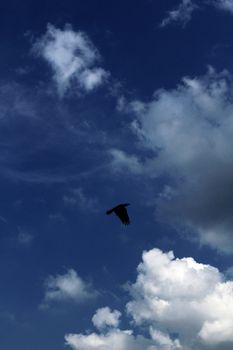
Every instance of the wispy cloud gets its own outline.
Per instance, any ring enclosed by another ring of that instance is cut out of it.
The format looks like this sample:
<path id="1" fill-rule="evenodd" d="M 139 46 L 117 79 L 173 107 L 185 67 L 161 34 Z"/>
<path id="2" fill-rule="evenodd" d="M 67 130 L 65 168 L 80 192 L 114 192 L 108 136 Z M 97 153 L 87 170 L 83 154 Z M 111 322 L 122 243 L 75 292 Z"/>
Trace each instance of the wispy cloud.
<path id="1" fill-rule="evenodd" d="M 76 112 L 71 111 L 68 106 L 70 102 L 61 101 L 54 95 L 55 99 L 51 103 L 51 98 L 44 89 L 39 88 L 36 90 L 31 89 L 25 84 L 20 84 L 13 81 L 7 83 L 0 82 L 0 126 L 1 149 L 0 156 L 1 176 L 6 178 L 11 181 L 15 181 L 37 183 L 63 183 L 90 177 L 94 174 L 103 171 L 105 164 L 104 156 L 98 161 L 89 162 L 89 167 L 82 167 L 82 163 L 78 160 L 83 151 L 85 155 L 94 153 L 93 148 L 84 147 L 84 145 L 103 144 L 102 150 L 108 146 L 109 138 L 105 134 L 105 130 L 96 127 L 96 120 L 92 118 L 93 112 L 97 109 L 96 105 L 86 108 L 86 104 L 89 96 L 85 96 L 80 103 L 79 108 L 82 104 L 81 111 L 77 117 Z M 96 147 L 96 152 L 101 156 L 101 149 L 99 153 Z M 87 118 L 93 121 L 89 124 Z M 78 146 L 79 152 L 76 151 Z"/>
<path id="2" fill-rule="evenodd" d="M 201 8 L 208 8 L 208 6 L 213 7 L 217 9 L 227 11 L 231 13 L 233 13 L 233 0 L 206 0 L 202 2 L 201 2 L 197 0 L 182 0 L 178 5 L 177 7 L 172 10 L 168 11 L 167 15 L 162 21 L 160 25 L 160 27 L 165 27 L 168 25 L 172 24 L 173 22 L 176 23 L 181 24 L 184 28 L 188 22 L 192 19 L 193 13 L 197 10 Z"/>
<path id="3" fill-rule="evenodd" d="M 213 3 L 217 8 L 228 11 L 232 13 L 233 13 L 233 0 L 214 0 Z"/>
<path id="4" fill-rule="evenodd" d="M 178 7 L 168 12 L 167 17 L 164 18 L 160 25 L 162 27 L 164 27 L 172 23 L 172 22 L 176 22 L 181 24 L 184 26 L 191 20 L 193 12 L 198 9 L 198 6 L 197 6 L 195 1 L 191 0 L 182 0 L 182 1 L 178 6 Z"/>
<path id="5" fill-rule="evenodd" d="M 3 321 L 11 323 L 16 323 L 17 321 L 16 322 L 16 317 L 14 313 L 7 311 L 1 311 L 0 313 L 0 317 L 1 321 Z"/>
<path id="6" fill-rule="evenodd" d="M 16 116 L 22 118 L 36 119 L 37 115 L 34 103 L 31 97 L 30 91 L 26 91 L 26 87 L 19 84 L 11 81 L 12 82 L 0 82 L 0 98 L 1 102 L 0 111 L 0 122 L 10 122 Z"/>
<path id="7" fill-rule="evenodd" d="M 20 230 L 19 234 L 18 235 L 18 240 L 19 244 L 24 245 L 30 245 L 32 243 L 34 236 L 31 234 L 25 231 Z"/>
<path id="8" fill-rule="evenodd" d="M 69 88 L 73 85 L 77 91 L 89 92 L 101 85 L 105 82 L 109 75 L 105 70 L 97 65 L 100 60 L 100 54 L 87 35 L 82 31 L 75 32 L 70 25 L 66 25 L 63 30 L 57 28 L 50 24 L 48 24 L 46 33 L 33 45 L 33 52 L 44 59 L 50 66 L 53 71 L 53 78 L 58 90 L 60 96 L 63 96 Z"/>
<path id="9" fill-rule="evenodd" d="M 114 173 L 120 173 L 126 171 L 128 171 L 134 174 L 134 175 L 139 174 L 143 174 L 145 169 L 143 169 L 143 165 L 140 161 L 137 156 L 128 154 L 122 150 L 116 149 L 110 149 L 109 153 L 111 157 L 111 163 L 109 164 L 111 168 Z"/>
<path id="10" fill-rule="evenodd" d="M 98 211 L 98 200 L 89 196 L 84 192 L 83 188 L 79 187 L 71 190 L 65 195 L 63 196 L 63 200 L 66 205 L 75 206 L 76 206 L 83 210 L 96 211 Z"/>

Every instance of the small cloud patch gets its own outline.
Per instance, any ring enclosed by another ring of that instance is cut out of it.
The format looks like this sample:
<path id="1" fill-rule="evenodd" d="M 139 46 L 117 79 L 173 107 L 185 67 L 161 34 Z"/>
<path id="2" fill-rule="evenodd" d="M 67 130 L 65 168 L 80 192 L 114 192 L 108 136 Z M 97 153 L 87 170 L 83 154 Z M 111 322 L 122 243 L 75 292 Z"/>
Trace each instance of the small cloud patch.
<path id="1" fill-rule="evenodd" d="M 78 275 L 76 271 L 72 269 L 69 269 L 66 274 L 53 276 L 49 276 L 45 282 L 45 294 L 44 299 L 41 305 L 40 304 L 41 308 L 46 308 L 52 303 L 57 303 L 69 301 L 77 303 L 81 303 L 86 301 L 97 296 L 98 294 L 90 284 L 86 282 L 80 277 Z"/>
<path id="2" fill-rule="evenodd" d="M 70 25 L 66 25 L 63 30 L 56 27 L 50 24 L 48 24 L 46 33 L 34 44 L 33 51 L 36 55 L 43 58 L 50 66 L 53 72 L 53 79 L 57 88 L 60 97 L 63 97 L 66 92 L 73 86 L 79 91 L 84 92 L 89 92 L 101 85 L 107 80 L 109 73 L 97 65 L 100 60 L 100 54 L 87 35 L 82 31 L 75 32 Z"/>

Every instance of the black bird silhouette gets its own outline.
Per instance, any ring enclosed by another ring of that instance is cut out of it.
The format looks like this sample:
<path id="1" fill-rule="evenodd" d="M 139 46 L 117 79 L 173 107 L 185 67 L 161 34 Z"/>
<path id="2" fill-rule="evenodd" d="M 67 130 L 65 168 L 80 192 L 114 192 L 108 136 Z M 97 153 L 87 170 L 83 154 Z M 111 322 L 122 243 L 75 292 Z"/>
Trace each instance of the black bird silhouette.
<path id="1" fill-rule="evenodd" d="M 111 209 L 107 211 L 106 212 L 107 216 L 108 215 L 114 212 L 116 214 L 123 224 L 127 225 L 130 224 L 130 220 L 128 215 L 126 207 L 129 206 L 129 203 L 122 203 L 124 204 L 120 204 Z"/>

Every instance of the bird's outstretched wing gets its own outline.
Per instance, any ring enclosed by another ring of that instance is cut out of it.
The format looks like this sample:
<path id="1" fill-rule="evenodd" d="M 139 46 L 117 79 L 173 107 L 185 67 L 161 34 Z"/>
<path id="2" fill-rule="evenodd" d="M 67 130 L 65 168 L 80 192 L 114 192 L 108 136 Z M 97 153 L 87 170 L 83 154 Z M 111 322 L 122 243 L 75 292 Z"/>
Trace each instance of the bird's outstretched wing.
<path id="1" fill-rule="evenodd" d="M 123 224 L 128 225 L 130 224 L 130 220 L 128 215 L 127 210 L 124 206 L 118 206 L 120 207 L 116 207 L 114 211 L 115 213 L 116 214 Z"/>
<path id="2" fill-rule="evenodd" d="M 123 224 L 128 225 L 130 224 L 130 221 L 126 207 L 130 204 L 128 203 L 122 203 L 107 211 L 106 212 L 107 215 L 114 213 L 116 214 Z"/>

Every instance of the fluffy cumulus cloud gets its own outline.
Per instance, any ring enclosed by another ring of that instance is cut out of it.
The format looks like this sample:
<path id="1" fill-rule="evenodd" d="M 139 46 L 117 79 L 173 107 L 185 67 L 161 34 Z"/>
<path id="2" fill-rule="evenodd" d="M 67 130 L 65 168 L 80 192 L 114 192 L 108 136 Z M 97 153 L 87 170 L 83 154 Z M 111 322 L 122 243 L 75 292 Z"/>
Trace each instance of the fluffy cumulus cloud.
<path id="1" fill-rule="evenodd" d="M 111 348 L 115 350 L 211 350 L 229 350 L 233 347 L 233 280 L 227 280 L 216 267 L 196 262 L 192 257 L 179 259 L 174 257 L 173 252 L 163 252 L 156 248 L 143 253 L 142 260 L 137 269 L 137 278 L 135 284 L 129 284 L 128 288 L 130 299 L 126 306 L 127 313 L 134 321 L 130 323 L 134 330 L 120 330 L 119 325 L 120 312 L 116 310 L 112 311 L 109 307 L 98 309 L 91 320 L 99 332 L 91 332 L 84 334 L 69 334 L 65 335 L 66 344 L 75 350 L 103 350 Z"/>
<path id="2" fill-rule="evenodd" d="M 93 325 L 102 333 L 91 333 L 87 335 L 81 334 L 68 334 L 65 336 L 66 344 L 70 346 L 73 350 L 107 350 L 111 349 L 116 350 L 153 350 L 156 348 L 150 347 L 151 341 L 147 339 L 142 336 L 134 337 L 132 330 L 121 330 L 117 328 L 119 324 L 121 313 L 117 310 L 111 311 L 110 307 L 104 307 L 97 310 L 92 319 Z"/>
<path id="3" fill-rule="evenodd" d="M 134 335 L 133 330 L 122 330 L 118 328 L 121 314 L 118 310 L 111 311 L 110 307 L 105 307 L 97 310 L 92 319 L 93 324 L 101 333 L 96 333 L 94 332 L 87 335 L 81 334 L 68 334 L 65 336 L 66 344 L 75 350 L 106 350 L 110 349 L 117 350 L 176 350 L 181 349 L 180 343 L 177 339 L 173 341 L 168 334 L 166 334 L 158 330 L 151 328 L 149 330 L 150 337 L 147 338 L 142 335 Z"/>
<path id="4" fill-rule="evenodd" d="M 119 319 L 121 315 L 121 314 L 118 310 L 110 311 L 112 310 L 108 307 L 105 307 L 98 309 L 92 319 L 93 324 L 94 324 L 97 329 L 102 329 L 110 326 L 113 327 L 117 327 L 119 324 Z"/>
<path id="5" fill-rule="evenodd" d="M 143 261 L 138 267 L 138 276 L 135 284 L 131 285 L 130 290 L 133 299 L 127 305 L 128 312 L 134 319 L 137 325 L 147 324 L 158 325 L 163 329 L 171 333 L 179 334 L 179 339 L 184 348 L 201 349 L 208 345 L 211 348 L 218 347 L 230 349 L 233 345 L 233 281 L 225 281 L 223 275 L 215 268 L 211 266 L 198 263 L 192 258 L 175 259 L 172 252 L 164 253 L 158 249 L 154 249 L 143 253 Z"/>
<path id="6" fill-rule="evenodd" d="M 173 22 L 178 22 L 182 24 L 182 25 L 186 25 L 190 20 L 195 9 L 196 10 L 198 8 L 196 4 L 193 0 L 182 0 L 182 1 L 178 6 L 178 7 L 168 12 L 168 14 L 166 18 L 164 18 L 160 26 L 163 27 L 164 27 Z"/>
<path id="7" fill-rule="evenodd" d="M 178 229 L 184 228 L 190 237 L 196 237 L 201 244 L 206 244 L 222 252 L 231 253 L 233 249 L 233 224 L 232 213 L 233 191 L 233 98 L 232 94 L 233 82 L 232 76 L 226 71 L 217 74 L 211 67 L 205 76 L 194 78 L 184 78 L 181 83 L 176 89 L 156 91 L 151 102 L 145 104 L 142 113 L 136 113 L 132 128 L 143 148 L 149 149 L 153 154 L 141 161 L 139 157 L 132 157 L 122 153 L 114 153 L 114 160 L 119 172 L 121 167 L 125 170 L 127 164 L 130 171 L 136 174 L 143 173 L 155 178 L 164 174 L 168 176 L 169 181 L 157 198 L 157 212 L 160 218 L 171 221 Z"/>
<path id="8" fill-rule="evenodd" d="M 82 302 L 90 299 L 91 298 L 96 297 L 98 293 L 94 290 L 92 286 L 79 277 L 75 270 L 71 269 L 62 275 L 52 276 L 48 277 L 45 283 L 45 294 L 43 302 L 40 307 L 48 307 L 51 303 L 56 302 L 70 301 L 77 302 Z"/>
<path id="9" fill-rule="evenodd" d="M 157 350 L 157 348 L 153 346 L 151 342 L 143 337 L 144 336 L 135 337 L 131 331 L 122 331 L 118 329 L 114 329 L 105 334 L 100 334 L 92 333 L 87 335 L 79 334 L 68 334 L 65 336 L 66 344 L 70 346 L 73 350 L 110 350 L 108 349 L 117 350 Z"/>
<path id="10" fill-rule="evenodd" d="M 47 32 L 34 44 L 33 51 L 39 56 L 43 57 L 49 64 L 53 71 L 53 77 L 60 95 L 61 97 L 71 86 L 73 82 L 80 91 L 89 92 L 104 83 L 108 77 L 108 73 L 102 68 L 97 65 L 100 59 L 99 53 L 86 34 L 80 31 L 76 32 L 68 25 L 62 30 L 49 24 L 47 28 Z"/>

